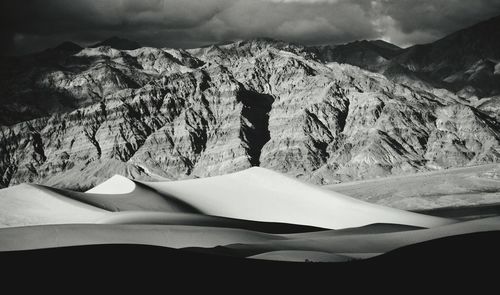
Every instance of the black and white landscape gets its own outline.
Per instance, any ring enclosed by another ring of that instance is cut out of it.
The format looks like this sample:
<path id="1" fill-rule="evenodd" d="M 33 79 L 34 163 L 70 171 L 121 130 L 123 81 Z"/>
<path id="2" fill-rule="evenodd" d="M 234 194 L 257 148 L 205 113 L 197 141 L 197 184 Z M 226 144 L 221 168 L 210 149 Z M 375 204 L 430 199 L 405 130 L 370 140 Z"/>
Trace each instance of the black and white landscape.
<path id="1" fill-rule="evenodd" d="M 95 245 L 127 245 L 158 246 L 177 255 L 201 255 L 211 259 L 266 260 L 286 262 L 330 262 L 389 261 L 397 256 L 401 264 L 422 252 L 439 261 L 438 249 L 445 244 L 460 250 L 460 258 L 489 255 L 500 228 L 500 16 L 489 16 L 425 44 L 408 46 L 412 35 L 402 38 L 404 23 L 398 36 L 401 46 L 377 39 L 319 44 L 305 38 L 275 39 L 277 32 L 244 38 L 205 45 L 148 46 L 117 36 L 78 44 L 70 41 L 33 53 L 14 55 L 5 48 L 0 70 L 0 253 L 30 253 L 23 251 Z M 347 1 L 258 1 L 247 3 L 273 3 L 269 9 L 296 7 L 341 9 Z M 19 42 L 22 31 L 31 28 L 13 23 L 10 47 L 29 51 L 29 43 Z M 40 10 L 40 19 L 52 17 L 72 5 L 53 1 L 55 10 Z M 39 39 L 66 36 L 63 29 L 40 33 Z M 493 1 L 477 1 L 491 14 L 500 6 Z M 134 32 L 132 21 L 114 33 Z M 371 1 L 371 10 L 391 2 Z M 191 31 L 192 43 L 206 40 Z M 96 32 L 109 32 L 95 23 Z M 185 8 L 199 8 L 192 0 Z M 39 0 L 32 7 L 41 8 Z M 180 5 L 165 1 L 163 5 Z"/>

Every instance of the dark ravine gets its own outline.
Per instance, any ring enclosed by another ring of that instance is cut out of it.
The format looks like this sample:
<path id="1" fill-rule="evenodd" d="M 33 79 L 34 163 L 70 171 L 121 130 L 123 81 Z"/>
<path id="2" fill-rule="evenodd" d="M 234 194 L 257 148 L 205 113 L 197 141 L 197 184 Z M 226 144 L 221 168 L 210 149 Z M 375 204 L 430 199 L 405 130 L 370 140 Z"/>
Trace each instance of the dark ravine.
<path id="1" fill-rule="evenodd" d="M 274 98 L 270 95 L 249 91 L 244 89 L 239 94 L 237 98 L 243 105 L 241 113 L 241 117 L 240 140 L 248 155 L 249 161 L 252 166 L 260 166 L 260 157 L 263 146 L 270 140 L 269 123 L 269 112 L 271 111 Z"/>

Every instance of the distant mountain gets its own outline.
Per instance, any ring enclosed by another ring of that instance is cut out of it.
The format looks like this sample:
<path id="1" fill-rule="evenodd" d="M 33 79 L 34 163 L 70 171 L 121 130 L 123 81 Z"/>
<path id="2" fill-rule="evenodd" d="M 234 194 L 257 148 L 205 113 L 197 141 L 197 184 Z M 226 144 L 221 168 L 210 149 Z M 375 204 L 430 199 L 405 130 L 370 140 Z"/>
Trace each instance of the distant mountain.
<path id="1" fill-rule="evenodd" d="M 416 73 L 423 73 L 435 80 L 446 84 L 449 89 L 467 97 L 475 95 L 479 97 L 493 96 L 500 94 L 500 15 L 454 33 L 430 44 L 412 46 L 406 49 L 394 59 L 394 61 Z"/>
<path id="2" fill-rule="evenodd" d="M 54 50 L 70 52 L 74 52 L 75 53 L 83 49 L 84 48 L 75 43 L 68 41 L 66 41 L 53 48 Z"/>
<path id="3" fill-rule="evenodd" d="M 396 82 L 413 85 L 418 84 L 430 87 L 445 88 L 467 99 L 480 99 L 484 97 L 496 96 L 500 94 L 500 15 L 452 34 L 429 44 L 417 45 L 404 49 L 380 40 L 374 41 L 357 41 L 341 45 L 316 46 L 310 48 L 323 63 L 334 62 L 351 64 L 375 72 L 381 73 Z"/>
<path id="4" fill-rule="evenodd" d="M 309 47 L 324 63 L 335 62 L 351 64 L 371 71 L 380 73 L 397 82 L 412 85 L 418 84 L 430 87 L 445 88 L 466 99 L 478 99 L 500 95 L 500 16 L 498 16 L 451 34 L 430 44 L 418 45 L 403 49 L 381 40 L 371 41 L 357 41 L 341 45 L 332 45 Z"/>
<path id="5" fill-rule="evenodd" d="M 54 87 L 46 87 L 51 83 L 47 79 L 51 80 L 49 73 L 59 73 L 64 76 L 63 66 L 72 56 L 82 50 L 82 47 L 72 42 L 65 42 L 54 47 L 38 52 L 23 56 L 6 57 L 0 59 L 0 125 L 9 125 L 17 122 L 26 121 L 51 114 L 73 110 L 79 106 L 75 99 L 63 91 L 59 91 Z"/>
<path id="6" fill-rule="evenodd" d="M 132 50 L 137 49 L 143 47 L 137 42 L 133 41 L 114 36 L 101 42 L 95 44 L 89 47 L 93 48 L 103 46 L 108 46 L 115 49 L 122 50 Z"/>
<path id="7" fill-rule="evenodd" d="M 393 44 L 380 40 L 368 41 L 364 40 L 340 45 L 331 45 L 310 47 L 317 55 L 320 60 L 324 62 L 332 62 L 345 63 L 361 67 L 370 70 L 377 71 L 391 59 L 398 55 L 402 50 L 401 48 Z"/>

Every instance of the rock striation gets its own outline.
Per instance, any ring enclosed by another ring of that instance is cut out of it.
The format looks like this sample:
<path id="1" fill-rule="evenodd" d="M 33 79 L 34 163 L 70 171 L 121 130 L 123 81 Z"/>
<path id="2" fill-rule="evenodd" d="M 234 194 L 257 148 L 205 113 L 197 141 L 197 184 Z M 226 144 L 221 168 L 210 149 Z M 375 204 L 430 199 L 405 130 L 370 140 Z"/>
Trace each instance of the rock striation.
<path id="1" fill-rule="evenodd" d="M 380 40 L 372 41 L 358 41 L 341 45 L 333 45 L 310 47 L 323 62 L 334 62 L 345 63 L 358 66 L 365 69 L 383 74 L 394 81 L 411 85 L 422 84 L 437 88 L 445 88 L 470 101 L 500 95 L 500 54 L 498 49 L 500 45 L 500 15 L 467 28 L 460 30 L 432 43 L 415 45 L 404 49 Z"/>
<path id="2" fill-rule="evenodd" d="M 449 91 L 418 83 L 408 84 L 395 82 L 383 75 L 345 64 L 322 62 L 317 53 L 305 47 L 268 39 L 255 39 L 188 50 L 152 48 L 147 47 L 125 50 L 104 46 L 89 48 L 64 47 L 70 50 L 54 49 L 34 55 L 6 60 L 2 72 L 0 146 L 0 187 L 27 182 L 32 182 L 73 189 L 85 190 L 117 173 L 135 179 L 177 179 L 213 176 L 259 166 L 282 172 L 315 183 L 321 184 L 496 162 L 500 159 L 500 126 L 495 110 L 497 100 L 491 99 L 482 104 L 473 104 Z"/>

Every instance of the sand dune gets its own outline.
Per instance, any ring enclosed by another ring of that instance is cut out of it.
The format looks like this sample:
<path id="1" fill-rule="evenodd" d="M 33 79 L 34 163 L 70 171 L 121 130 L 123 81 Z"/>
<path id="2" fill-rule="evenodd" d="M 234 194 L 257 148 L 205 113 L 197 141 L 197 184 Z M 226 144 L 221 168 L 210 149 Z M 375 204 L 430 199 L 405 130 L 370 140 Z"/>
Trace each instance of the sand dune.
<path id="1" fill-rule="evenodd" d="M 351 257 L 335 254 L 322 252 L 306 251 L 278 251 L 268 252 L 248 257 L 249 258 L 265 260 L 281 261 L 296 262 L 344 262 L 353 260 Z"/>
<path id="2" fill-rule="evenodd" d="M 136 192 L 140 193 L 142 190 L 137 186 L 136 182 L 130 179 L 120 175 L 114 175 L 114 176 L 92 188 L 86 191 L 86 193 L 93 194 L 128 194 Z"/>
<path id="3" fill-rule="evenodd" d="M 108 213 L 108 211 L 68 198 L 52 191 L 42 186 L 24 184 L 0 190 L 0 227 L 21 226 L 30 225 L 53 224 L 76 223 L 93 223 L 102 218 Z"/>
<path id="4" fill-rule="evenodd" d="M 133 182 L 134 188 L 131 192 L 121 194 L 78 192 L 53 188 L 45 188 L 60 195 L 86 203 L 90 205 L 110 211 L 118 212 L 121 211 L 150 211 L 173 212 L 179 212 L 196 213 L 197 210 L 185 203 L 169 196 L 164 196 L 141 184 Z M 119 178 L 116 175 L 113 179 Z M 121 187 L 118 183 L 116 187 Z"/>
<path id="5" fill-rule="evenodd" d="M 354 199 L 344 195 L 301 182 L 297 180 L 266 169 L 254 167 L 241 172 L 220 176 L 198 179 L 170 182 L 143 182 L 165 196 L 170 196 L 190 205 L 205 214 L 233 218 L 270 222 L 278 222 L 299 224 L 334 229 L 357 227 L 375 223 L 391 223 L 422 227 L 432 227 L 452 223 L 450 219 L 440 218 L 379 206 Z"/>
<path id="6" fill-rule="evenodd" d="M 8 251 L 88 245 L 124 244 L 147 245 L 181 249 L 197 249 L 204 253 L 268 260 L 293 261 L 336 262 L 373 257 L 404 246 L 455 235 L 500 230 L 500 217 L 464 221 L 430 216 L 367 203 L 344 195 L 302 182 L 262 168 L 253 168 L 238 173 L 208 178 L 168 182 L 139 182 L 116 176 L 84 193 L 35 185 L 22 185 L 0 190 L 0 251 Z"/>
<path id="7" fill-rule="evenodd" d="M 404 225 L 394 224 L 384 224 L 373 224 L 365 226 L 352 228 L 348 228 L 339 230 L 329 230 L 312 232 L 312 231 L 300 233 L 292 233 L 287 235 L 294 238 L 301 238 L 306 239 L 318 237 L 324 237 L 325 235 L 332 236 L 352 235 L 369 234 L 376 234 L 398 232 L 418 230 L 425 228 Z"/>
<path id="8" fill-rule="evenodd" d="M 140 244 L 176 248 L 199 247 L 213 247 L 237 243 L 254 243 L 275 240 L 286 239 L 282 236 L 239 229 L 227 228 L 220 228 L 204 226 L 168 225 L 120 225 L 98 224 L 63 224 L 61 225 L 50 225 L 4 228 L 0 230 L 0 251 L 6 251 L 36 249 L 83 245 L 116 244 Z"/>
<path id="9" fill-rule="evenodd" d="M 289 233 L 313 233 L 317 231 L 321 231 L 325 229 L 293 224 L 275 223 L 260 222 L 238 219 L 227 218 L 207 215 L 186 213 L 143 212 L 141 211 L 128 211 L 126 212 L 114 212 L 97 221 L 97 223 L 104 224 L 145 224 L 168 225 L 186 225 L 246 229 L 259 232 L 272 233 L 280 233 L 284 234 Z"/>
<path id="10" fill-rule="evenodd" d="M 116 176 L 111 179 L 119 192 L 122 187 L 130 188 L 129 192 L 115 194 L 107 193 L 83 193 L 49 187 L 40 185 L 24 184 L 0 190 L 0 227 L 51 224 L 78 223 L 95 223 L 102 219 L 110 216 L 108 212 L 133 211 L 185 212 L 190 213 L 196 212 L 193 208 L 177 200 L 165 197 L 146 187 L 120 176 Z"/>
<path id="11" fill-rule="evenodd" d="M 365 253 L 364 258 L 381 254 L 404 246 L 450 236 L 473 233 L 495 231 L 500 230 L 500 217 L 495 217 L 458 223 L 434 228 L 417 230 L 375 234 L 365 234 L 335 235 L 335 231 L 329 232 L 327 231 L 315 233 L 311 235 L 284 235 L 287 239 L 247 245 L 243 244 L 229 245 L 225 246 L 230 249 L 247 253 L 248 249 L 252 249 L 253 251 L 266 252 L 288 250 L 298 250 L 320 252 L 325 252 L 351 256 Z"/>
<path id="12" fill-rule="evenodd" d="M 269 234 L 248 230 L 232 228 L 221 228 L 206 226 L 138 224 L 127 225 L 117 224 L 67 224 L 4 228 L 0 230 L 0 251 L 6 251 L 49 248 L 80 245 L 119 244 L 137 244 L 159 246 L 174 248 L 207 248 L 205 253 L 221 254 L 220 248 L 212 248 L 222 246 L 227 254 L 239 257 L 247 257 L 269 259 L 278 254 L 280 260 L 295 261 L 308 257 L 312 253 L 326 253 L 353 258 L 366 258 L 378 255 L 404 246 L 440 238 L 462 234 L 500 230 L 500 217 L 464 222 L 434 228 L 377 234 L 367 234 L 335 235 L 333 230 L 316 232 L 314 236 L 305 237 L 300 235 Z"/>
<path id="13" fill-rule="evenodd" d="M 294 224 L 331 229 L 339 229 L 363 226 L 375 223 L 389 223 L 421 227 L 432 227 L 455 222 L 450 219 L 435 217 L 374 205 L 351 198 L 347 196 L 319 188 L 262 168 L 253 168 L 238 173 L 208 178 L 169 182 L 135 182 L 119 176 L 114 177 L 93 189 L 83 193 L 47 187 L 38 186 L 39 190 L 63 200 L 88 204 L 87 208 L 117 212 L 122 211 L 155 211 L 199 214 L 254 221 Z M 11 225 L 35 225 L 39 223 L 33 222 L 15 223 Z M 143 215 L 139 218 L 144 222 L 148 219 Z M 69 218 L 68 222 L 82 220 Z M 85 223 L 94 219 L 85 219 Z M 11 188 L 12 192 L 19 188 Z M 113 193 L 115 188 L 118 193 Z"/>

